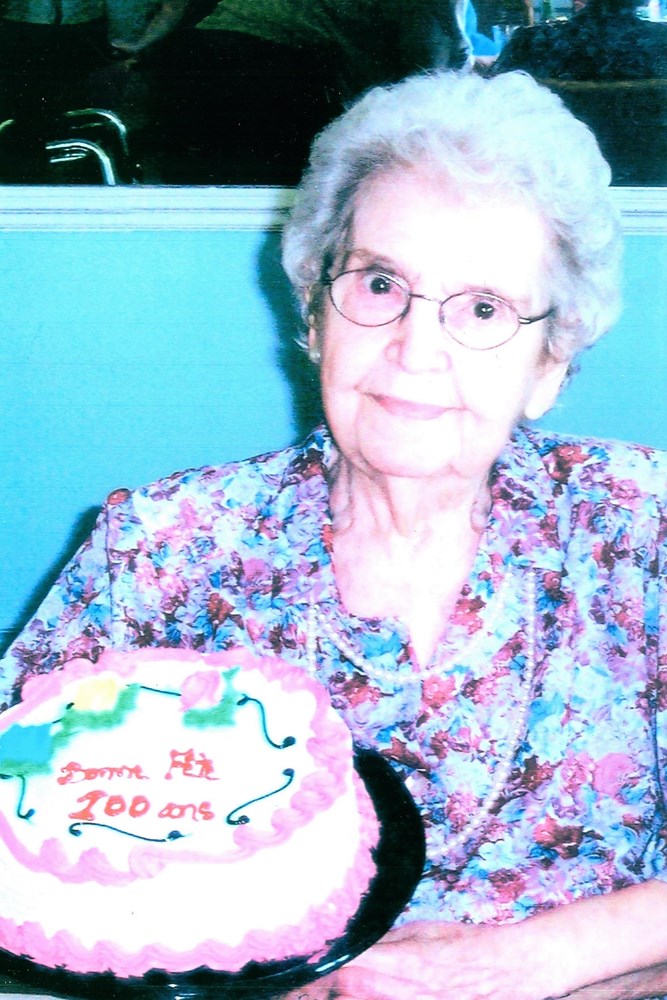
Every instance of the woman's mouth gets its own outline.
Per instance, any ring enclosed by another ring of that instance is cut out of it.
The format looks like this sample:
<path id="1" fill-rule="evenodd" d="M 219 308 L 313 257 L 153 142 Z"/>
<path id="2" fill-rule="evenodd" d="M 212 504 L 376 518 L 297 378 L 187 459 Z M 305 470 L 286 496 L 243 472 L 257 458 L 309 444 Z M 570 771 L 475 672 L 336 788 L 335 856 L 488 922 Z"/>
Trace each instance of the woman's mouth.
<path id="1" fill-rule="evenodd" d="M 414 401 L 374 392 L 371 397 L 380 407 L 393 416 L 416 420 L 431 420 L 436 419 L 444 414 L 448 408 L 441 405 Z"/>

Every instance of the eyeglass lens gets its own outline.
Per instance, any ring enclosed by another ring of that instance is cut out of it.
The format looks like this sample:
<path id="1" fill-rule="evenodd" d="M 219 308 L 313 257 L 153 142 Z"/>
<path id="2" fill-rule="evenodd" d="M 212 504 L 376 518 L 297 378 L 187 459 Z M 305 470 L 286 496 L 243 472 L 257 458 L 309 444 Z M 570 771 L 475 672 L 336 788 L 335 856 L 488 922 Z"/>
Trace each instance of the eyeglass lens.
<path id="1" fill-rule="evenodd" d="M 406 285 L 395 277 L 373 269 L 356 269 L 339 274 L 329 285 L 331 299 L 337 311 L 352 323 L 367 327 L 385 326 L 407 313 L 412 297 L 422 297 L 411 292 Z M 488 349 L 500 345 L 511 338 L 519 327 L 519 316 L 512 305 L 492 295 L 474 291 L 455 294 L 439 304 L 439 317 L 449 334 L 460 343 L 474 349 Z"/>

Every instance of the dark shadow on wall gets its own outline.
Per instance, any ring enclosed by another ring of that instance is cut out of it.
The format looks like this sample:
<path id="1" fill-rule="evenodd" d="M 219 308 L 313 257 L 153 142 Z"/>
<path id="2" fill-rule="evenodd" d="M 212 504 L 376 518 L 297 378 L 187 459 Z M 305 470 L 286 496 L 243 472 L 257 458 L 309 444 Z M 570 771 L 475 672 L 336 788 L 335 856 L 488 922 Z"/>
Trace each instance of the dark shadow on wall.
<path id="1" fill-rule="evenodd" d="M 0 632 L 0 656 L 4 655 L 5 651 L 27 621 L 33 616 L 60 574 L 63 568 L 75 554 L 88 537 L 93 529 L 101 508 L 96 506 L 87 509 L 78 517 L 61 551 L 37 584 L 30 595 L 11 629 Z"/>
<path id="2" fill-rule="evenodd" d="M 293 422 L 299 440 L 323 419 L 317 370 L 298 341 L 306 333 L 289 281 L 282 268 L 280 261 L 280 238 L 278 233 L 270 233 L 264 240 L 258 256 L 258 270 L 260 289 L 273 313 L 276 330 L 276 357 L 278 366 L 289 386 L 292 397 Z"/>

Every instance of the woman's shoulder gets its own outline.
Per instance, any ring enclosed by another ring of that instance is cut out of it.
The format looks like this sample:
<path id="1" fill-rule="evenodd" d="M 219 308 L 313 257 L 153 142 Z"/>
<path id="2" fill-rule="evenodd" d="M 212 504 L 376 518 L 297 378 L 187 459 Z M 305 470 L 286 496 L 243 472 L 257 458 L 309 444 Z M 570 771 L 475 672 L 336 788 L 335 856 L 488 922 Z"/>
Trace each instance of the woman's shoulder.
<path id="1" fill-rule="evenodd" d="M 328 443 L 326 434 L 318 429 L 300 444 L 217 465 L 213 464 L 175 472 L 144 485 L 131 489 L 115 489 L 107 498 L 107 508 L 131 508 L 138 512 L 166 505 L 172 509 L 189 505 L 230 512 L 243 506 L 266 507 L 280 494 L 305 478 L 321 473 L 324 453 Z"/>
<path id="2" fill-rule="evenodd" d="M 552 481 L 570 494 L 592 494 L 600 500 L 606 497 L 614 504 L 624 506 L 628 503 L 634 505 L 643 498 L 655 498 L 660 505 L 667 505 L 667 452 L 649 446 L 621 441 L 543 431 L 532 428 L 523 430 L 527 438 L 535 449 Z"/>

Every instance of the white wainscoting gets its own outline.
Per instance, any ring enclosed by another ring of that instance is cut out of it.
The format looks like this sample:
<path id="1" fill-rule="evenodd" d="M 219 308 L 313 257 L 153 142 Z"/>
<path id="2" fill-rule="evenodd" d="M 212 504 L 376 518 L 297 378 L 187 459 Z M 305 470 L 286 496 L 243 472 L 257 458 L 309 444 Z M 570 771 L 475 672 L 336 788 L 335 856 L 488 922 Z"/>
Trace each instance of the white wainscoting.
<path id="1" fill-rule="evenodd" d="M 293 189 L 281 187 L 164 187 L 154 186 L 102 187 L 17 187 L 0 187 L 0 231 L 157 230 L 272 230 L 280 228 L 292 204 Z M 619 188 L 611 189 L 621 211 L 624 232 L 628 234 L 667 233 L 667 188 Z"/>

